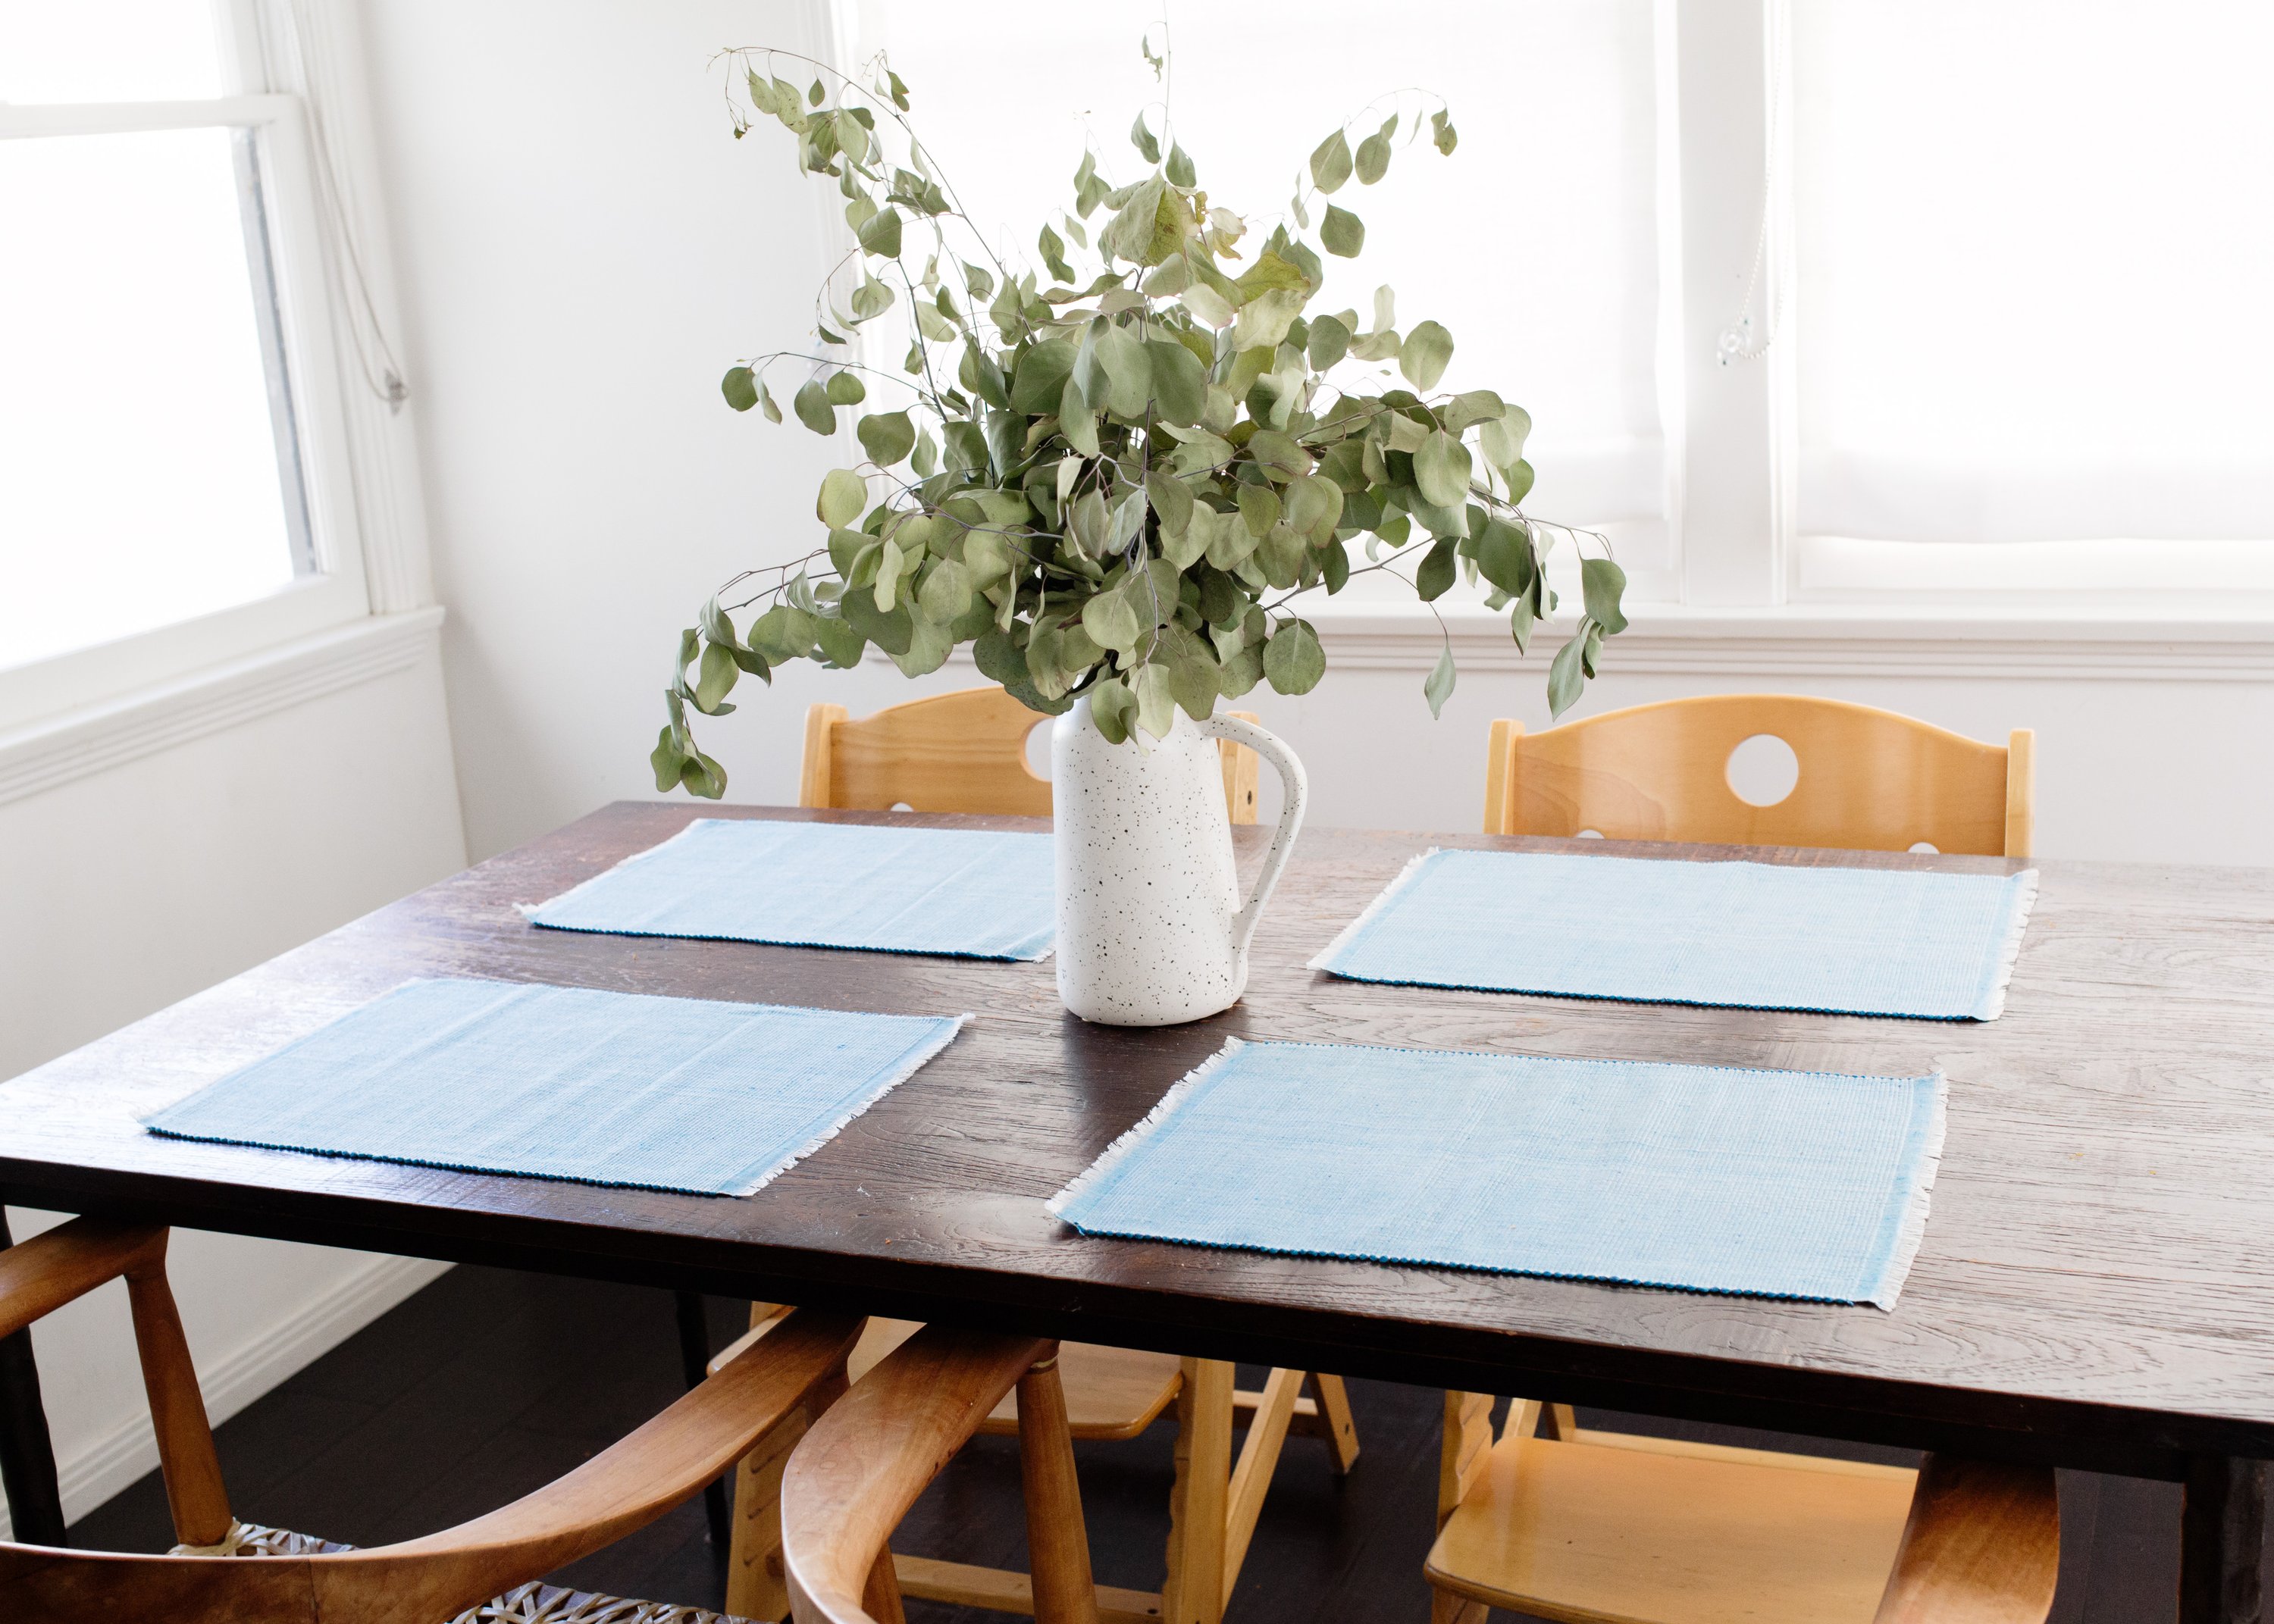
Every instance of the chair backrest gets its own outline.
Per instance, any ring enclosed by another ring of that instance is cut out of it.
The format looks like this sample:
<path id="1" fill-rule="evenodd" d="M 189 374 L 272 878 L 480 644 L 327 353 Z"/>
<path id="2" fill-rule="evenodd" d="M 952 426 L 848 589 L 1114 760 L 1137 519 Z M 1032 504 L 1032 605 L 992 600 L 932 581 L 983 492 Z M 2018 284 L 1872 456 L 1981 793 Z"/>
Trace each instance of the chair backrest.
<path id="1" fill-rule="evenodd" d="M 1484 831 L 1495 834 L 1574 836 L 1591 830 L 1607 838 L 1901 851 L 1923 842 L 1943 853 L 2028 856 L 2033 838 L 2034 733 L 2016 729 L 2005 747 L 1983 743 L 1900 714 L 1845 702 L 1796 695 L 1744 695 L 1693 697 L 1612 711 L 1528 736 L 1512 719 L 1490 726 Z M 1729 784 L 1729 760 L 1739 745 L 1760 734 L 1784 741 L 1798 761 L 1798 778 L 1784 799 L 1757 806 L 1740 797 Z"/>
<path id="2" fill-rule="evenodd" d="M 888 810 L 903 804 L 914 811 L 1049 816 L 1052 809 L 1050 785 L 1027 764 L 1027 735 L 1051 718 L 1039 715 L 998 687 L 989 686 L 907 702 L 853 721 L 843 705 L 817 703 L 808 711 L 799 805 L 817 808 Z M 1259 762 L 1254 753 L 1227 740 L 1219 741 L 1230 819 L 1234 824 L 1255 823 Z"/>
<path id="3" fill-rule="evenodd" d="M 896 1348 L 825 1414 L 793 1452 L 780 1485 L 782 1558 L 796 1624 L 870 1624 L 902 1617 L 888 1538 L 925 1487 L 1014 1385 L 1031 1568 L 1030 1610 L 1038 1624 L 1096 1624 L 1099 1617 L 1054 1341 L 929 1325 Z"/>
<path id="4" fill-rule="evenodd" d="M 163 1271 L 166 1230 L 83 1217 L 0 1252 L 0 1335 L 7 1335 L 112 1278 L 124 1276 L 179 1548 L 165 1557 L 62 1550 L 0 1542 L 0 1613 L 12 1624 L 78 1624 L 87 1619 L 155 1620 L 187 1624 L 432 1624 L 543 1575 L 644 1526 L 696 1493 L 778 1427 L 805 1428 L 845 1387 L 845 1362 L 863 1325 L 858 1317 L 802 1312 L 641 1428 L 546 1488 L 480 1518 L 423 1538 L 389 1546 L 286 1555 L 239 1555 L 244 1530 L 231 1516 L 192 1366 Z"/>

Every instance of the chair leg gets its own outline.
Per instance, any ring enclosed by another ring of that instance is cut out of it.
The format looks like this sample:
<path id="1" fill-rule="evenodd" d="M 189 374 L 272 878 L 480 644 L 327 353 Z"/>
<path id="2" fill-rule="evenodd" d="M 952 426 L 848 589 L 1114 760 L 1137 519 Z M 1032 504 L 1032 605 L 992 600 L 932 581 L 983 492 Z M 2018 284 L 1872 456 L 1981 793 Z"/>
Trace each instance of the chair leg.
<path id="1" fill-rule="evenodd" d="M 1017 1385 L 1022 1485 L 1028 1532 L 1032 1593 L 1036 1624 L 1096 1624 L 1099 1614 L 1063 1391 L 1055 1352 L 1051 1357 L 1030 1368 Z"/>
<path id="2" fill-rule="evenodd" d="M 1178 1424 L 1163 1612 L 1163 1624 L 1221 1624 L 1226 1599 L 1223 1584 L 1231 1457 L 1233 1366 L 1226 1362 L 1186 1358 L 1177 1404 Z"/>
<path id="3" fill-rule="evenodd" d="M 1323 1372 L 1312 1372 L 1310 1376 L 1321 1428 L 1329 1445 L 1331 1468 L 1338 1476 L 1351 1470 L 1360 1451 L 1344 1378 Z"/>
<path id="4" fill-rule="evenodd" d="M 706 1312 L 702 1297 L 694 1292 L 678 1291 L 674 1293 L 677 1332 L 685 1386 L 691 1391 L 706 1379 L 708 1364 L 712 1354 Z M 705 1487 L 704 1497 L 711 1541 L 720 1552 L 728 1549 L 733 1533 L 724 1477 Z"/>

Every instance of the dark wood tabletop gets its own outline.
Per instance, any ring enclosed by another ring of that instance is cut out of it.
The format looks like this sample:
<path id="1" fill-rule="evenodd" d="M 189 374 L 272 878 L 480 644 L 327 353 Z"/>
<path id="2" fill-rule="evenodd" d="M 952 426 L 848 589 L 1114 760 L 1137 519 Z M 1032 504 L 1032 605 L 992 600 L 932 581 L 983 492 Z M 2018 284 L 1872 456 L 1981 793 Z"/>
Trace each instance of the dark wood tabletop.
<path id="1" fill-rule="evenodd" d="M 674 833 L 694 816 L 881 820 L 888 816 L 623 802 L 402 901 L 0 1087 L 0 1180 L 19 1202 L 147 1214 L 189 1226 L 1020 1329 L 1095 1341 L 2146 1475 L 2186 1477 L 2206 1457 L 2274 1455 L 2274 877 L 2257 870 L 2048 861 L 2003 1019 L 1987 1025 L 1634 1004 L 1356 984 L 1301 967 L 1417 852 L 1433 845 L 1569 849 L 1711 860 L 1733 850 L 1324 830 L 1306 831 L 1257 936 L 1248 995 L 1231 1011 L 1182 1028 L 1088 1026 L 1060 1010 L 1050 966 L 539 931 L 517 912 Z M 1044 1214 L 1043 1204 L 1228 1034 L 1899 1074 L 1940 1069 L 1950 1078 L 1948 1131 L 1923 1252 L 1893 1312 L 1084 1237 Z M 702 997 L 977 1018 L 953 1045 L 809 1159 L 747 1199 L 672 1195 L 156 1139 L 136 1119 L 416 975 L 472 975 Z M 1744 853 L 1765 861 L 2007 870 L 2006 860 L 1781 851 Z M 1039 828 L 1020 820 L 936 818 L 937 823 Z M 1251 866 L 1266 831 L 1239 831 Z"/>

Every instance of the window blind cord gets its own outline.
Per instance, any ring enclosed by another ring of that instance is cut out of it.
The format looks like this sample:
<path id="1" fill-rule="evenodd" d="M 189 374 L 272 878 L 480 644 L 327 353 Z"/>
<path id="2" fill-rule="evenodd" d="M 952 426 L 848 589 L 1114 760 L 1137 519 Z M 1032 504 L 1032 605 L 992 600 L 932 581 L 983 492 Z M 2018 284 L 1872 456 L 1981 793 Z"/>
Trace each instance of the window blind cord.
<path id="1" fill-rule="evenodd" d="M 1754 254 L 1743 296 L 1736 316 L 1717 337 L 1718 361 L 1723 365 L 1759 358 L 1773 345 L 1781 325 L 1784 291 L 1781 280 L 1763 336 L 1754 343 L 1751 309 L 1765 267 L 1778 151 L 1779 121 L 1782 105 L 1781 86 L 1782 64 L 1781 52 L 1772 57 L 1766 96 L 1759 219 Z"/>
<path id="2" fill-rule="evenodd" d="M 290 0 L 282 9 L 291 37 L 290 46 L 318 170 L 318 190 L 329 233 L 339 252 L 332 270 L 341 282 L 350 336 L 365 386 L 395 413 L 399 413 L 410 393 L 375 304 L 343 199 L 322 116 L 312 97 L 305 94 L 309 76 L 301 10 L 306 0 Z"/>

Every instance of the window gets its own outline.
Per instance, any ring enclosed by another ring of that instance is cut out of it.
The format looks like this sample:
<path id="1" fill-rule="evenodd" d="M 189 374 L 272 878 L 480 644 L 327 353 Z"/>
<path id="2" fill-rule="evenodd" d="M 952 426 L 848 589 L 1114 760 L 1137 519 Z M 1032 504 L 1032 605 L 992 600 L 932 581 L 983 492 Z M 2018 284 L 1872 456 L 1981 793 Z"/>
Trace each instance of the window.
<path id="1" fill-rule="evenodd" d="M 0 212 L 10 243 L 0 272 L 0 727 L 365 613 L 360 555 L 341 455 L 341 403 L 332 366 L 310 135 L 299 97 L 270 93 L 261 17 L 227 0 L 127 0 L 98 7 L 0 0 Z"/>
<path id="2" fill-rule="evenodd" d="M 1447 0 L 1422 8 L 1318 0 L 1293 25 L 1269 8 L 1176 9 L 1171 113 L 1212 196 L 1268 218 L 1320 134 L 1385 91 L 1418 86 L 1447 98 L 1463 138 L 1452 161 L 1402 154 L 1381 187 L 1357 194 L 1369 238 L 1322 306 L 1366 305 L 1377 282 L 1397 286 L 1401 322 L 1434 315 L 1459 343 L 1447 386 L 1498 387 L 1533 413 L 1534 512 L 1607 531 L 1634 583 L 1630 598 L 1731 609 L 1823 602 L 2079 605 L 2091 599 L 2274 588 L 2274 220 L 2261 180 L 2274 166 L 2274 109 L 2255 83 L 2274 50 L 2274 11 L 2233 0 L 2016 0 L 1990 7 L 1959 0 Z M 915 121 L 975 219 L 1002 225 L 1007 248 L 1030 259 L 1043 206 L 1058 203 L 1085 133 L 1116 169 L 1138 163 L 1123 132 L 1162 93 L 1135 49 L 1156 10 L 1102 3 L 1052 7 L 1048 26 L 1011 26 L 981 0 L 839 0 L 844 57 L 886 49 L 915 97 Z M 1022 139 L 1004 141 L 1004 109 L 1015 107 Z"/>
<path id="3" fill-rule="evenodd" d="M 1273 7 L 1173 8 L 1168 116 L 1210 197 L 1265 230 L 1283 214 L 1310 149 L 1344 118 L 1434 107 L 1443 97 L 1461 139 L 1450 160 L 1402 138 L 1386 179 L 1368 188 L 1353 182 L 1334 200 L 1360 214 L 1368 233 L 1359 258 L 1327 260 L 1328 281 L 1314 309 L 1372 311 L 1375 288 L 1393 287 L 1399 327 L 1432 317 L 1452 330 L 1457 350 L 1442 388 L 1493 387 L 1532 411 L 1536 511 L 1610 532 L 1631 569 L 1668 562 L 1667 447 L 1660 406 L 1657 34 L 1651 0 L 1442 0 L 1388 11 L 1372 0 L 1311 0 L 1296 20 Z M 998 251 L 1035 263 L 1035 232 L 1072 203 L 1072 177 L 1088 140 L 1117 184 L 1144 168 L 1126 134 L 1141 108 L 1157 130 L 1164 89 L 1139 53 L 1139 39 L 1159 10 L 1101 3 L 1053 6 L 1047 25 L 1005 26 L 985 0 L 844 0 L 845 55 L 858 62 L 883 48 L 911 90 L 915 125 L 975 222 L 999 229 Z M 1001 137 L 1007 95 L 1028 137 L 1007 149 Z"/>
<path id="4" fill-rule="evenodd" d="M 1793 8 L 1790 36 L 1797 589 L 1869 586 L 1882 577 L 1998 585 L 2014 568 L 2054 573 L 2068 586 L 2135 589 L 2231 578 L 2274 538 L 2274 111 L 2262 82 L 2274 48 L 2274 11 L 2260 4 L 1846 0 Z"/>

